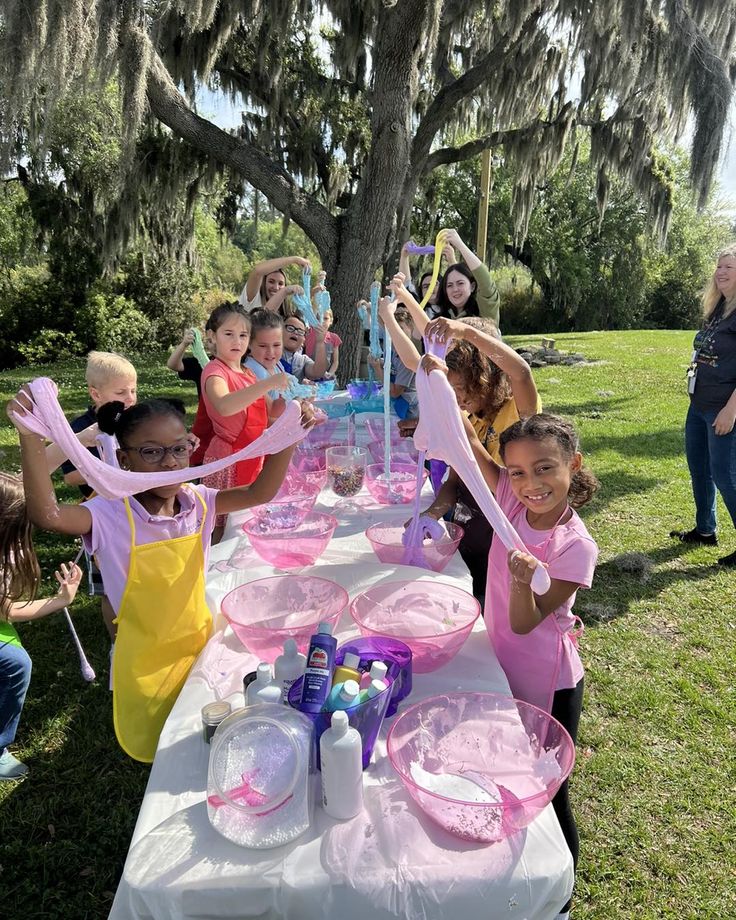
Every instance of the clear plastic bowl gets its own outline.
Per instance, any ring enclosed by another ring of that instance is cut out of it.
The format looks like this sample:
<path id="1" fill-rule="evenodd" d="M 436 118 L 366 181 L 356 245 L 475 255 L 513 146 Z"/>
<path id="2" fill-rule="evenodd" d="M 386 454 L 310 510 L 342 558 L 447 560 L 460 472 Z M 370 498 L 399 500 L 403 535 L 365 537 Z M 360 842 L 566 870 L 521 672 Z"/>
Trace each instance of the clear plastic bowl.
<path id="1" fill-rule="evenodd" d="M 418 452 L 414 446 L 413 441 L 408 438 L 399 438 L 394 441 L 393 437 L 390 443 L 391 459 L 401 463 L 410 462 L 416 463 L 418 456 Z M 376 463 L 381 463 L 385 462 L 385 442 L 383 438 L 379 441 L 371 441 L 367 444 L 372 460 Z"/>
<path id="2" fill-rule="evenodd" d="M 252 518 L 243 524 L 243 532 L 247 535 L 254 550 L 265 562 L 280 568 L 299 568 L 312 565 L 325 550 L 339 522 L 334 516 L 313 511 L 308 513 L 297 526 L 289 530 L 278 530 L 264 529 L 257 518 Z"/>
<path id="3" fill-rule="evenodd" d="M 443 694 L 426 699 L 404 711 L 392 726 L 387 739 L 387 751 L 391 762 L 413 799 L 431 819 L 454 835 L 467 840 L 488 843 L 500 840 L 527 826 L 552 799 L 574 767 L 575 752 L 572 740 L 562 725 L 541 709 L 499 694 L 463 692 Z"/>
<path id="4" fill-rule="evenodd" d="M 413 565 L 439 572 L 444 569 L 457 550 L 464 533 L 462 526 L 451 523 L 445 523 L 447 533 L 437 540 L 431 539 L 424 540 L 421 547 L 406 547 L 402 541 L 405 531 L 404 526 L 391 523 L 377 523 L 366 529 L 366 535 L 375 553 L 381 562 L 397 565 Z"/>
<path id="5" fill-rule="evenodd" d="M 324 448 L 318 448 L 307 446 L 301 446 L 294 453 L 291 461 L 290 470 L 294 470 L 308 484 L 320 490 L 327 484 L 327 473 L 325 453 Z"/>
<path id="6" fill-rule="evenodd" d="M 381 505 L 405 504 L 413 501 L 416 495 L 416 465 L 395 462 L 391 462 L 389 477 L 385 475 L 385 464 L 383 462 L 370 465 L 366 468 L 365 484 L 370 494 Z M 426 479 L 426 471 L 423 471 L 422 482 Z"/>
<path id="7" fill-rule="evenodd" d="M 316 393 L 318 399 L 323 399 L 332 394 L 336 386 L 336 379 L 330 379 L 328 380 L 323 380 L 316 382 Z"/>
<path id="8" fill-rule="evenodd" d="M 294 639 L 300 652 L 306 653 L 311 636 L 316 633 L 319 622 L 329 622 L 335 628 L 348 603 L 348 595 L 344 588 L 330 580 L 314 576 L 286 574 L 259 579 L 239 586 L 225 596 L 221 604 L 222 613 L 243 645 L 260 660 L 272 663 L 283 651 L 284 642 L 289 638 Z"/>
<path id="9" fill-rule="evenodd" d="M 433 671 L 449 662 L 463 645 L 480 613 L 480 604 L 469 592 L 441 582 L 428 580 L 387 582 L 376 585 L 354 598 L 350 605 L 350 613 L 364 636 L 388 636 L 399 639 L 411 648 L 413 657 L 413 673 L 425 673 Z"/>
<path id="10" fill-rule="evenodd" d="M 377 395 L 381 388 L 379 383 L 375 381 L 371 382 L 366 379 L 353 379 L 347 383 L 347 391 L 351 399 L 357 400 L 361 400 L 373 397 Z"/>
<path id="11" fill-rule="evenodd" d="M 385 425 L 383 417 L 370 417 L 365 420 L 366 427 L 371 438 L 375 441 L 379 442 L 383 445 L 385 442 Z M 392 419 L 390 429 L 390 439 L 392 444 L 399 444 L 407 439 L 402 438 L 399 432 L 396 420 Z"/>
<path id="12" fill-rule="evenodd" d="M 329 446 L 342 443 L 341 430 L 344 426 L 343 419 L 339 417 L 328 418 L 313 427 L 301 443 L 304 447 L 313 448 L 317 447 L 323 449 Z"/>
<path id="13" fill-rule="evenodd" d="M 276 496 L 271 501 L 253 508 L 253 515 L 260 523 L 262 530 L 288 530 L 292 529 L 302 522 L 306 516 L 313 508 L 320 490 L 315 484 L 310 483 L 303 477 L 299 475 L 288 475 L 285 479 Z"/>

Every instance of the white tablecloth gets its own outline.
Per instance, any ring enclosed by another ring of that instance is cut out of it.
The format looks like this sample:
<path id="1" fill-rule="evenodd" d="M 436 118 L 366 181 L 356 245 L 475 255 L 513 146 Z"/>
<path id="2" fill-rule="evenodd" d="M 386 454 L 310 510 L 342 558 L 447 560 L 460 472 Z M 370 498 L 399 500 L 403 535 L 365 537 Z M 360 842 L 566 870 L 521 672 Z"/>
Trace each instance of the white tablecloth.
<path id="1" fill-rule="evenodd" d="M 245 850 L 221 837 L 209 824 L 205 801 L 209 747 L 201 739 L 200 709 L 216 695 L 203 677 L 202 660 L 221 665 L 224 692 L 231 688 L 233 707 L 242 705 L 242 675 L 254 669 L 258 660 L 241 646 L 218 614 L 215 634 L 190 676 L 164 728 L 110 917 L 114 920 L 249 918 L 300 920 L 377 920 L 394 917 L 428 920 L 550 920 L 569 897 L 573 881 L 572 861 L 551 805 L 524 831 L 493 845 L 478 845 L 460 841 L 433 824 L 412 801 L 386 757 L 386 723 L 365 776 L 365 811 L 350 822 L 335 822 L 317 804 L 311 830 L 289 845 L 275 850 Z M 365 505 L 358 513 L 341 513 L 341 523 L 324 555 L 310 571 L 344 585 L 351 597 L 379 581 L 415 578 L 446 581 L 470 590 L 470 574 L 457 554 L 442 574 L 378 563 L 363 532 L 370 522 L 408 517 L 407 506 L 380 508 L 361 492 Z M 491 647 L 482 619 L 454 660 L 433 673 L 414 675 L 412 696 L 401 706 L 440 692 L 462 689 L 509 693 L 508 684 Z M 211 552 L 207 597 L 214 612 L 225 593 L 239 584 L 275 573 L 258 559 L 236 527 L 247 515 L 233 516 L 224 541 Z M 336 634 L 339 642 L 358 634 L 347 611 Z M 318 507 L 328 510 L 334 499 L 323 491 Z"/>

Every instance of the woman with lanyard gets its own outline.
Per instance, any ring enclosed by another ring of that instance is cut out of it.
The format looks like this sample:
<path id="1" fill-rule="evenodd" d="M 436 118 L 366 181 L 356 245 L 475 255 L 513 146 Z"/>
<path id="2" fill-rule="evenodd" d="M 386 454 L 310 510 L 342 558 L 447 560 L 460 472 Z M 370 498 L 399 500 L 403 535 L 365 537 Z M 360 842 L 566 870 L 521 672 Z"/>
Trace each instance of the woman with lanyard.
<path id="1" fill-rule="evenodd" d="M 696 510 L 695 527 L 687 531 L 671 531 L 670 536 L 688 544 L 717 545 L 716 488 L 720 493 L 733 522 L 736 527 L 736 432 L 733 427 L 736 420 L 736 244 L 732 244 L 719 254 L 716 270 L 703 298 L 704 323 L 694 339 L 692 360 L 687 375 L 690 404 L 685 425 L 685 446 Z M 721 565 L 736 566 L 736 550 L 718 560 Z"/>

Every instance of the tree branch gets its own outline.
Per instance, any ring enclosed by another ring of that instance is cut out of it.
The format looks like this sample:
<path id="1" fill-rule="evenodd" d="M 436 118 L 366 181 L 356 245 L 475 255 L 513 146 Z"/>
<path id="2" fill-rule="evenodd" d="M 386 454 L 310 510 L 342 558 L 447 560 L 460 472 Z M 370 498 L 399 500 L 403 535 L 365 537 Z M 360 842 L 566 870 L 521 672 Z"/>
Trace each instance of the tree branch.
<path id="1" fill-rule="evenodd" d="M 281 167 L 255 148 L 235 137 L 194 113 L 175 85 L 158 55 L 151 48 L 151 62 L 148 73 L 147 88 L 148 102 L 155 116 L 186 142 L 243 175 L 248 182 L 267 196 L 277 209 L 295 221 L 315 243 L 321 255 L 337 248 L 337 221 L 322 204 L 298 187 L 291 176 Z"/>

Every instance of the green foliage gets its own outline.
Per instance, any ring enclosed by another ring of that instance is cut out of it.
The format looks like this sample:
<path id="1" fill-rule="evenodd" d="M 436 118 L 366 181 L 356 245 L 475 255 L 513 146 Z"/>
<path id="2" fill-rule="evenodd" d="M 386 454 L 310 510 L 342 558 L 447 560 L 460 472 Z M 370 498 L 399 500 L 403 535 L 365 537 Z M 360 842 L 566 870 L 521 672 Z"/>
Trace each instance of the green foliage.
<path id="1" fill-rule="evenodd" d="M 256 223 L 246 215 L 238 224 L 232 242 L 244 252 L 247 258 L 247 272 L 258 262 L 288 255 L 298 255 L 311 260 L 313 275 L 319 270 L 320 258 L 315 246 L 295 223 L 277 219 L 261 220 Z M 300 283 L 301 277 L 298 268 L 287 269 L 287 273 L 291 278 L 292 283 Z"/>
<path id="2" fill-rule="evenodd" d="M 199 207 L 195 213 L 195 250 L 201 283 L 208 286 L 214 285 L 239 294 L 247 274 L 247 260 L 242 250 L 232 243 L 220 230 L 214 217 Z"/>
<path id="3" fill-rule="evenodd" d="M 84 347 L 73 332 L 62 332 L 58 330 L 45 328 L 40 330 L 33 339 L 18 345 L 18 352 L 28 364 L 44 364 L 56 361 L 61 356 L 78 356 L 84 353 Z"/>
<path id="4" fill-rule="evenodd" d="M 36 228 L 28 206 L 27 195 L 20 184 L 8 182 L 0 186 L 0 290 L 8 283 L 10 271 L 16 266 L 32 263 L 38 260 L 39 254 L 35 246 Z"/>
<path id="5" fill-rule="evenodd" d="M 121 295 L 116 296 L 103 289 L 90 294 L 86 304 L 85 314 L 92 327 L 95 346 L 97 349 L 125 354 L 144 349 L 152 344 L 153 322 L 138 309 L 135 303 Z"/>

